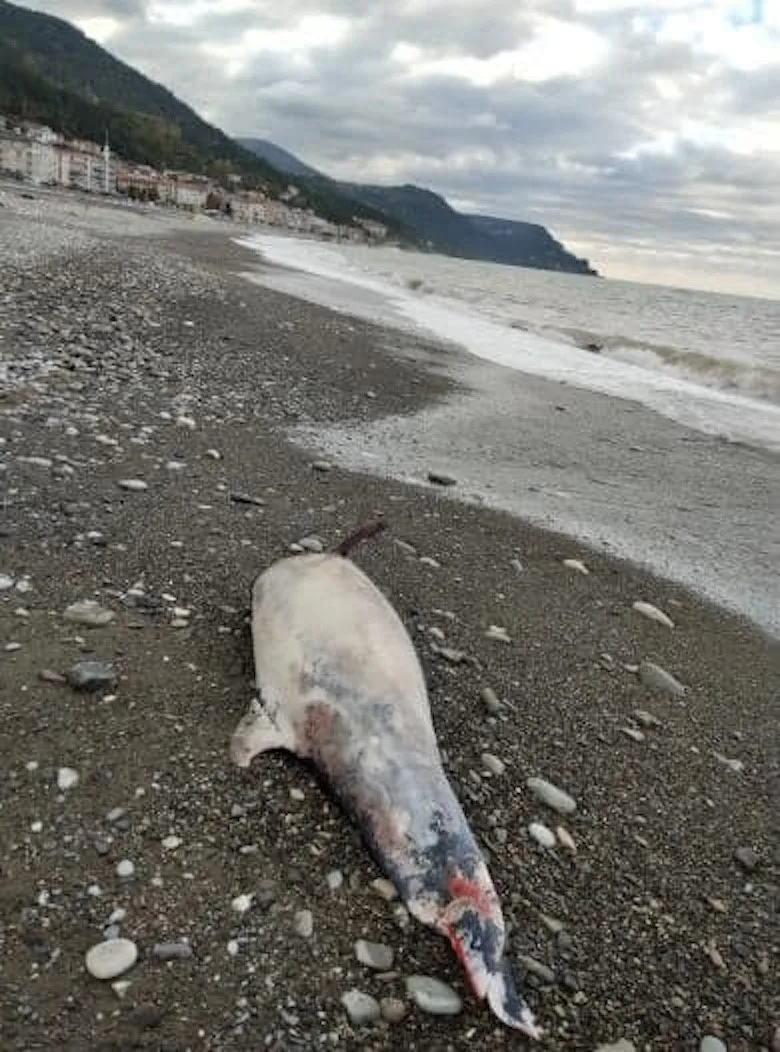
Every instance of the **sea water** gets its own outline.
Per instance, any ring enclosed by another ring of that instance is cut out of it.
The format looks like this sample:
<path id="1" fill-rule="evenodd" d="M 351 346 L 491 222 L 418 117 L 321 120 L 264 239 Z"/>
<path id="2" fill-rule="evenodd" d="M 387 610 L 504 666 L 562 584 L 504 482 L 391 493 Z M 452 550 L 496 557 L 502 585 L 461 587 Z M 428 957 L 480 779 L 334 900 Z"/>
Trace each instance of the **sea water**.
<path id="1" fill-rule="evenodd" d="M 339 461 L 347 468 L 423 483 L 431 467 L 457 477 L 459 498 L 475 499 L 627 559 L 750 617 L 773 635 L 780 634 L 780 303 L 506 267 L 385 248 L 333 245 L 257 233 L 243 242 L 272 264 L 252 276 L 262 284 L 374 322 L 443 339 L 469 352 L 451 361 L 460 392 L 416 415 L 291 430 L 291 439 Z"/>
<path id="2" fill-rule="evenodd" d="M 638 402 L 685 425 L 706 432 L 780 451 L 780 301 L 613 281 L 458 259 L 391 248 L 343 244 L 336 246 L 305 239 L 256 234 L 243 241 L 270 261 L 322 280 L 317 284 L 308 281 L 305 295 L 329 306 L 343 305 L 337 286 L 354 290 L 348 305 L 353 312 L 389 324 L 400 324 L 457 343 L 479 357 L 513 369 Z"/>

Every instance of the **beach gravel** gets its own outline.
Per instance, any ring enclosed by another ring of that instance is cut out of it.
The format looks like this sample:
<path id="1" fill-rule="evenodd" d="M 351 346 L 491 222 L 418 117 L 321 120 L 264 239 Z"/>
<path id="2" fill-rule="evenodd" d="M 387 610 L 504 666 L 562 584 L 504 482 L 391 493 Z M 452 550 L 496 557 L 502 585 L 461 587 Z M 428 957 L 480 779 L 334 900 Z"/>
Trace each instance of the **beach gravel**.
<path id="1" fill-rule="evenodd" d="M 777 940 L 780 653 L 752 626 L 628 565 L 504 515 L 452 499 L 459 487 L 413 486 L 351 472 L 287 441 L 287 428 L 418 412 L 453 391 L 446 349 L 264 290 L 237 274 L 263 264 L 227 238 L 225 225 L 87 203 L 79 196 L 39 194 L 32 202 L 4 188 L 0 212 L 0 635 L 15 647 L 0 652 L 0 1042 L 3 1052 L 247 1052 L 261 1048 L 487 1052 L 517 1041 L 469 992 L 461 966 L 444 938 L 418 924 L 393 897 L 358 833 L 310 768 L 281 753 L 267 754 L 243 772 L 229 765 L 226 745 L 254 690 L 246 617 L 253 577 L 304 538 L 331 548 L 359 526 L 383 516 L 389 529 L 353 555 L 397 608 L 421 655 L 446 772 L 482 847 L 505 910 L 508 957 L 545 1032 L 544 1049 L 589 1052 L 604 1045 L 655 1051 L 698 1047 L 703 1035 L 719 1035 L 730 1052 L 770 1048 L 778 1021 Z M 434 1016 L 410 1004 L 414 975 L 444 982 L 461 1013 Z M 635 673 L 643 661 L 674 672 L 686 694 L 647 688 Z M 527 830 L 532 823 L 555 827 L 554 798 L 567 814 L 558 849 L 542 850 Z M 389 975 L 361 964 L 354 947 L 361 941 L 393 950 Z M 669 614 L 674 630 L 631 610 L 637 598 Z M 622 732 L 650 708 L 641 744 Z M 581 559 L 590 574 L 561 571 L 563 559 Z"/>

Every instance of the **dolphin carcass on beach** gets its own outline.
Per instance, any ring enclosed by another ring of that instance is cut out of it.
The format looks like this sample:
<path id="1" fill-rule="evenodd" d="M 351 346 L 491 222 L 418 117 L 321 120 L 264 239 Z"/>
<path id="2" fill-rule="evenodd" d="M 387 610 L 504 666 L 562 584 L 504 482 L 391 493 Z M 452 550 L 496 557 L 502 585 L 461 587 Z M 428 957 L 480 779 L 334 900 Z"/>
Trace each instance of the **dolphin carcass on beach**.
<path id="1" fill-rule="evenodd" d="M 251 626 L 258 697 L 235 729 L 230 744 L 230 759 L 240 767 L 248 767 L 257 754 L 281 748 L 314 763 L 357 826 L 382 870 L 391 879 L 411 915 L 447 937 L 464 968 L 475 997 L 486 1000 L 499 1020 L 533 1038 L 541 1036 L 530 1008 L 516 988 L 505 954 L 505 928 L 500 902 L 483 857 L 445 773 L 435 735 L 423 672 L 412 642 L 397 612 L 369 578 L 346 556 L 348 549 L 382 527 L 358 531 L 334 553 L 299 555 L 278 560 L 255 580 L 252 593 Z"/>

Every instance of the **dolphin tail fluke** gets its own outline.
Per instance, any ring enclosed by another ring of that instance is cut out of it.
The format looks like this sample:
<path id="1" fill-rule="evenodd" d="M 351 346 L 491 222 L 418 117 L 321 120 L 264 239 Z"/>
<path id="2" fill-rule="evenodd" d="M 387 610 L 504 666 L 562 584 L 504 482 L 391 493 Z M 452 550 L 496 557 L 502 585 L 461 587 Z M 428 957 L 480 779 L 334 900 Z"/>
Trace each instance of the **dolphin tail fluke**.
<path id="1" fill-rule="evenodd" d="M 518 1030 L 533 1039 L 541 1039 L 542 1031 L 536 1023 L 531 1009 L 517 990 L 507 964 L 504 962 L 500 971 L 493 973 L 489 978 L 486 995 L 490 1008 L 497 1017 L 508 1026 Z"/>
<path id="2" fill-rule="evenodd" d="M 506 1025 L 534 1039 L 540 1039 L 542 1031 L 536 1024 L 532 1010 L 518 991 L 509 966 L 503 955 L 504 947 L 503 923 L 488 916 L 475 905 L 460 900 L 450 907 L 445 928 L 453 947 L 465 970 L 474 995 L 481 1000 L 486 999 L 494 1015 Z"/>

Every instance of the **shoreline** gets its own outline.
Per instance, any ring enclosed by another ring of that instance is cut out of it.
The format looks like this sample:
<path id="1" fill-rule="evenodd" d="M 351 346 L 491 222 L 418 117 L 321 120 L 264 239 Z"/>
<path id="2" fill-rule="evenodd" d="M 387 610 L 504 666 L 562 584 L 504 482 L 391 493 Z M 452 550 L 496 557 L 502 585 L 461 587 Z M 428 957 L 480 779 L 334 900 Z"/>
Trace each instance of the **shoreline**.
<path id="1" fill-rule="evenodd" d="M 748 619 L 775 640 L 780 639 L 780 581 L 773 569 L 780 558 L 773 493 L 780 491 L 780 456 L 760 446 L 711 435 L 672 421 L 628 396 L 609 395 L 484 361 L 456 343 L 437 341 L 442 346 L 444 366 L 457 388 L 444 404 L 358 426 L 349 421 L 334 427 L 303 427 L 291 430 L 290 439 L 335 459 L 345 468 L 424 485 L 430 470 L 442 471 L 459 482 L 446 495 L 512 513 L 524 521 L 610 553 Z M 342 315 L 375 313 L 392 331 L 407 332 L 374 292 L 355 297 L 355 290 L 310 278 L 304 271 L 287 271 L 255 253 L 263 268 L 245 273 L 248 281 L 321 304 L 329 296 Z M 436 339 L 420 331 L 419 340 Z"/>
<path id="2" fill-rule="evenodd" d="M 769 1048 L 774 1034 L 771 920 L 778 875 L 776 831 L 778 648 L 745 622 L 634 566 L 496 511 L 443 498 L 443 493 L 337 467 L 315 472 L 310 454 L 287 441 L 290 426 L 365 424 L 446 404 L 469 390 L 442 347 L 261 289 L 234 275 L 248 257 L 220 231 L 132 237 L 87 216 L 77 236 L 2 211 L 0 243 L 21 246 L 0 309 L 0 353 L 13 364 L 13 385 L 0 403 L 5 504 L 0 569 L 13 582 L 0 593 L 0 629 L 9 644 L 0 661 L 0 751 L 7 771 L 0 798 L 5 952 L 0 971 L 0 1008 L 8 1050 L 126 1046 L 249 1052 L 263 1033 L 278 1047 L 490 1052 L 518 1043 L 465 991 L 461 970 L 443 939 L 398 915 L 370 887 L 378 873 L 355 830 L 304 765 L 273 754 L 240 773 L 227 765 L 227 741 L 252 692 L 242 615 L 254 576 L 301 538 L 317 535 L 327 548 L 382 511 L 390 529 L 355 556 L 400 612 L 420 654 L 447 773 L 484 850 L 510 927 L 509 959 L 547 1033 L 544 1049 L 585 1052 L 622 1039 L 650 1052 L 695 1047 L 705 1034 L 721 1037 L 731 1052 Z M 348 988 L 404 1001 L 404 976 L 417 973 L 443 978 L 464 997 L 463 1014 L 444 1021 L 407 1005 L 404 1021 L 353 1028 L 339 1001 Z M 116 924 L 141 950 L 121 994 L 84 973 L 84 956 L 119 907 L 127 912 Z M 577 849 L 541 850 L 527 833 L 528 823 L 561 821 L 526 792 L 526 777 L 544 776 L 576 797 L 578 808 L 564 823 Z M 89 695 L 49 676 L 88 658 L 112 663 L 117 683 Z M 397 978 L 377 979 L 355 961 L 354 942 L 363 937 L 394 948 Z M 76 626 L 62 616 L 69 604 L 88 597 L 115 615 L 103 628 Z M 682 699 L 651 686 L 630 669 L 649 659 L 687 685 Z M 654 603 L 676 621 L 670 630 L 632 609 L 636 600 Z M 193 952 L 164 964 L 154 947 L 184 939 Z M 79 784 L 58 793 L 57 771 L 76 770 Z M 246 916 L 230 908 L 236 895 L 256 895 Z M 309 910 L 313 935 L 297 935 L 296 918 Z M 510 644 L 485 636 L 492 624 L 506 628 Z M 504 703 L 496 712 L 484 706 L 485 687 Z M 485 752 L 503 761 L 502 775 L 485 768 Z M 136 867 L 130 880 L 116 874 L 123 859 Z M 338 869 L 344 885 L 333 891 L 325 878 Z M 143 480 L 148 489 L 122 489 L 126 479 Z M 591 573 L 563 564 L 581 558 Z"/>

